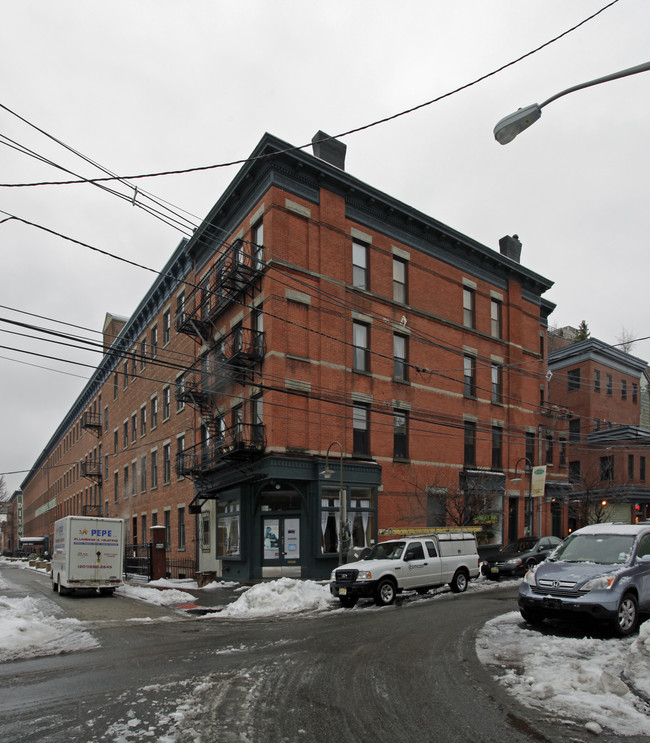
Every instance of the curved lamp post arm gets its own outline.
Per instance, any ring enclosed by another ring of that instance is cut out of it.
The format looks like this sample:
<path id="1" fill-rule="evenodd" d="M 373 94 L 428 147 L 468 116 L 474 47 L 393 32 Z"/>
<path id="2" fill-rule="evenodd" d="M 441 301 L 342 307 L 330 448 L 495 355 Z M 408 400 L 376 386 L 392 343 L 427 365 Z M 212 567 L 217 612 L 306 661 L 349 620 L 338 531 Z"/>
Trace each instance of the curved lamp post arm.
<path id="1" fill-rule="evenodd" d="M 509 143 L 519 134 L 530 126 L 541 117 L 541 109 L 550 103 L 568 94 L 585 88 L 650 70 L 650 61 L 642 64 L 607 75 L 594 80 L 575 85 L 552 96 L 541 104 L 532 104 L 505 117 L 498 122 L 494 129 L 494 137 L 502 145 Z"/>

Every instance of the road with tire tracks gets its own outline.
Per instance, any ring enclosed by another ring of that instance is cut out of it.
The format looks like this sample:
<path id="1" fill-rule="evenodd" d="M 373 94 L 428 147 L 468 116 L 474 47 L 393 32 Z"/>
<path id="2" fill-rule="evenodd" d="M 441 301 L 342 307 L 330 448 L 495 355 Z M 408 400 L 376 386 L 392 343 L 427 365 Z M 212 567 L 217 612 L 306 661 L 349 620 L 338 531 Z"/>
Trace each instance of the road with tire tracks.
<path id="1" fill-rule="evenodd" d="M 149 741 L 202 741 L 206 743 L 286 743 L 318 741 L 392 743 L 468 743 L 534 743 L 594 740 L 589 732 L 568 732 L 564 722 L 522 706 L 502 689 L 477 660 L 474 647 L 475 632 L 490 618 L 516 609 L 515 582 L 489 591 L 416 597 L 382 609 L 362 600 L 353 610 L 334 608 L 328 612 L 249 620 L 221 619 L 218 614 L 200 617 L 119 597 L 69 598 L 52 594 L 48 580 L 25 570 L 6 576 L 24 592 L 45 595 L 69 615 L 81 620 L 102 645 L 97 650 L 5 663 L 0 666 L 0 741 L 42 742 Z M 598 740 L 605 743 L 621 739 L 604 734 Z"/>

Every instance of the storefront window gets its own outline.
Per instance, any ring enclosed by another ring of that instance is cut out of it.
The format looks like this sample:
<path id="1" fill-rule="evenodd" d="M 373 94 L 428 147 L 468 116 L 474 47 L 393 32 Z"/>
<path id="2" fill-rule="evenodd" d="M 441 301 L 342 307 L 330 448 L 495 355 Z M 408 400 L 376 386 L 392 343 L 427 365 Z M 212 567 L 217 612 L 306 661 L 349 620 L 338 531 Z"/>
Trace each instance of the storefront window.
<path id="1" fill-rule="evenodd" d="M 219 501 L 217 504 L 217 557 L 240 557 L 240 499 L 226 501 Z"/>
<path id="2" fill-rule="evenodd" d="M 348 492 L 348 520 L 350 525 L 351 537 L 350 549 L 355 548 L 362 549 L 374 545 L 376 528 L 375 521 L 375 495 L 372 488 L 350 488 Z M 338 552 L 338 538 L 340 522 L 339 493 L 339 488 L 323 488 L 321 500 L 321 554 L 333 554 Z"/>

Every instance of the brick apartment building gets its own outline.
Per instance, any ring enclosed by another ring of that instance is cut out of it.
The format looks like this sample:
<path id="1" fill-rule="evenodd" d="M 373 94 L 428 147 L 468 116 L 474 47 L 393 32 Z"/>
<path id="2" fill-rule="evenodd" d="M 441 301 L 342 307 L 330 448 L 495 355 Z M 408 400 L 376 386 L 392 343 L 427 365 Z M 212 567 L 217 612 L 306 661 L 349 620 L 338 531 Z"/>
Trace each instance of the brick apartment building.
<path id="1" fill-rule="evenodd" d="M 648 393 L 649 374 L 647 362 L 593 338 L 571 342 L 566 342 L 567 328 L 550 336 L 549 368 L 552 373 L 549 389 L 550 399 L 567 411 L 568 438 L 566 458 L 568 462 L 571 490 L 568 494 L 566 513 L 568 531 L 593 520 L 603 521 L 618 520 L 630 523 L 650 517 L 650 475 L 647 471 L 650 437 L 650 409 Z"/>
<path id="2" fill-rule="evenodd" d="M 542 297 L 552 283 L 521 265 L 518 237 L 502 237 L 498 253 L 351 176 L 344 171 L 345 146 L 318 133 L 312 155 L 266 134 L 192 238 L 181 243 L 130 319 L 107 318 L 105 353 L 96 371 L 23 483 L 25 534 L 51 534 L 54 518 L 69 513 L 98 513 L 126 518 L 132 542 L 143 538 L 152 524 L 165 524 L 170 554 L 196 556 L 198 569 L 235 579 L 293 576 L 326 578 L 338 559 L 342 515 L 350 527 L 345 549 L 369 547 L 384 531 L 450 524 L 446 504 L 480 492 L 483 512 L 472 519 L 486 538 L 498 543 L 524 534 L 532 502 L 525 482 L 512 482 L 525 460 L 538 465 L 549 440 L 563 452 L 567 426 L 556 423 L 547 402 L 547 319 L 554 306 Z M 549 472 L 546 496 L 534 502 L 533 532 L 562 529 L 568 518 L 550 519 L 554 483 L 568 483 L 568 464 L 561 458 Z"/>

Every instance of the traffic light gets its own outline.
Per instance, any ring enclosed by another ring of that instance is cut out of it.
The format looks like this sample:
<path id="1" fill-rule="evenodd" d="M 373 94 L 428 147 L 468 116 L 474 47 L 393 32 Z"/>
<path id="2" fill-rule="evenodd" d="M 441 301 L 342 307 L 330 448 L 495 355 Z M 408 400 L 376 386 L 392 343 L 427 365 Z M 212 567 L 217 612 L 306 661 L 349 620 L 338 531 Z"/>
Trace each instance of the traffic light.
<path id="1" fill-rule="evenodd" d="M 641 506 L 639 503 L 635 503 L 637 504 L 634 504 L 634 523 L 637 524 L 639 523 L 641 514 Z"/>

